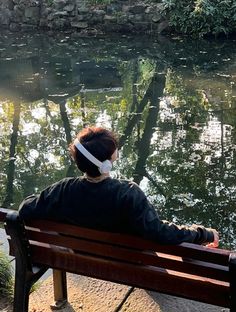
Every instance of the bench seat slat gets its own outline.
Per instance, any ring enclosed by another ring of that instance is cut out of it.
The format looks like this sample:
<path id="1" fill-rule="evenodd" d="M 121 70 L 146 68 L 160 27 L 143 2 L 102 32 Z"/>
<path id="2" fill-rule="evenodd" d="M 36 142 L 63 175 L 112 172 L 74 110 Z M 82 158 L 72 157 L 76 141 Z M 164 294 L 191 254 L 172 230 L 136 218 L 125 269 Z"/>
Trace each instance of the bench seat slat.
<path id="1" fill-rule="evenodd" d="M 235 294 L 234 279 L 236 262 L 236 255 L 230 251 L 215 249 L 197 245 L 185 243 L 177 246 L 171 245 L 162 245 L 141 238 L 137 236 L 133 236 L 122 233 L 113 233 L 84 228 L 77 226 L 44 220 L 26 221 L 26 228 L 16 213 L 11 213 L 7 218 L 6 228 L 10 236 L 10 253 L 16 256 L 16 279 L 17 283 L 14 307 L 22 303 L 22 296 L 29 294 L 22 293 L 22 279 L 29 286 L 32 282 L 37 280 L 45 269 L 50 268 L 61 271 L 60 279 L 54 279 L 55 285 L 59 285 L 63 292 L 57 293 L 57 286 L 54 290 L 57 295 L 54 300 L 67 299 L 66 290 L 65 272 L 69 272 L 133 286 L 208 303 L 225 307 L 230 307 L 231 311 L 236 311 L 236 303 L 233 299 Z M 0 220 L 4 218 L 5 213 L 0 207 Z M 24 300 L 27 304 L 28 297 Z"/>
<path id="2" fill-rule="evenodd" d="M 56 246 L 61 246 L 66 248 L 70 248 L 78 252 L 83 252 L 102 256 L 106 255 L 109 258 L 113 258 L 132 263 L 141 263 L 147 265 L 162 267 L 166 269 L 172 269 L 179 270 L 186 273 L 194 273 L 202 276 L 206 276 L 224 281 L 229 281 L 229 275 L 228 268 L 223 266 L 219 266 L 211 263 L 191 261 L 191 259 L 186 259 L 183 261 L 182 257 L 170 256 L 163 253 L 149 252 L 145 250 L 141 252 L 134 249 L 119 246 L 115 246 L 92 241 L 84 240 L 76 238 L 63 236 L 56 233 L 49 233 L 37 232 L 30 230 L 27 231 L 27 236 L 30 241 L 36 241 L 32 244 L 36 245 L 38 242 L 42 242 Z"/>
<path id="3" fill-rule="evenodd" d="M 46 247 L 32 246 L 32 256 L 33 262 L 39 265 L 42 264 L 61 270 L 60 269 L 70 272 L 111 281 L 125 284 L 178 296 L 184 297 L 186 298 L 218 305 L 225 307 L 229 306 L 229 290 L 228 283 L 216 281 L 212 279 L 193 276 L 188 275 L 169 270 L 160 269 L 141 265 L 137 265 L 99 258 L 94 258 L 88 255 L 75 254 L 70 254 L 66 252 L 56 250 Z"/>
<path id="4" fill-rule="evenodd" d="M 230 251 L 226 250 L 212 248 L 208 248 L 204 246 L 186 243 L 177 246 L 171 245 L 161 245 L 151 241 L 143 239 L 139 237 L 124 234 L 101 231 L 70 225 L 56 223 L 51 221 L 41 220 L 33 220 L 27 223 L 28 226 L 39 227 L 41 231 L 55 231 L 62 234 L 77 237 L 82 237 L 85 239 L 99 241 L 105 243 L 109 242 L 115 245 L 120 245 L 139 250 L 147 249 L 154 250 L 168 254 L 168 253 L 173 255 L 180 256 L 197 259 L 201 261 L 205 261 L 214 263 L 225 266 L 228 266 Z"/>

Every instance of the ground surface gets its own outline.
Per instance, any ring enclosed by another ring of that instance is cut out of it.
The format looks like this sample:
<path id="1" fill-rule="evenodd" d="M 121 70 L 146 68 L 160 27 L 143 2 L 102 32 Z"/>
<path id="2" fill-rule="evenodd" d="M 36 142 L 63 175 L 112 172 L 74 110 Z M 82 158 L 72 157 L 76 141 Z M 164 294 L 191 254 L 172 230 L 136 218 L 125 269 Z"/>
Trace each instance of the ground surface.
<path id="1" fill-rule="evenodd" d="M 131 289 L 130 287 L 126 286 L 85 277 L 69 274 L 68 277 L 68 284 L 69 304 L 64 308 L 58 311 L 65 312 L 147 312 L 225 312 L 229 310 L 218 307 L 199 303 L 174 297 L 146 291 L 134 288 L 133 290 L 125 302 L 123 302 L 127 294 Z M 53 293 L 52 280 L 51 276 L 41 283 L 41 285 L 30 297 L 30 307 L 29 312 L 51 312 L 50 304 L 53 304 Z M 0 302 L 0 312 L 10 312 L 12 310 L 6 302 L 2 302 L 2 306 Z"/>

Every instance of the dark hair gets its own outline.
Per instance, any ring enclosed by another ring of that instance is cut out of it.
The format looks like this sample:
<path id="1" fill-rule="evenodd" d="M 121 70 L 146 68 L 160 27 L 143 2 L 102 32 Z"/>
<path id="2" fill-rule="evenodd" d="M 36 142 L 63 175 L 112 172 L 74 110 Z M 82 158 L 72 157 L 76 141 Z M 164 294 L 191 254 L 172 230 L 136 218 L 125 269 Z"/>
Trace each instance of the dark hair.
<path id="1" fill-rule="evenodd" d="M 95 157 L 102 162 L 106 160 L 110 160 L 112 155 L 118 146 L 118 142 L 116 137 L 113 132 L 108 130 L 101 127 L 88 127 L 85 128 L 77 134 L 77 138 L 84 147 Z M 98 169 L 98 167 L 91 162 L 77 149 L 73 143 L 69 147 L 70 153 L 75 162 L 77 166 L 82 172 L 86 172 L 89 176 L 94 177 L 100 176 L 101 174 Z"/>

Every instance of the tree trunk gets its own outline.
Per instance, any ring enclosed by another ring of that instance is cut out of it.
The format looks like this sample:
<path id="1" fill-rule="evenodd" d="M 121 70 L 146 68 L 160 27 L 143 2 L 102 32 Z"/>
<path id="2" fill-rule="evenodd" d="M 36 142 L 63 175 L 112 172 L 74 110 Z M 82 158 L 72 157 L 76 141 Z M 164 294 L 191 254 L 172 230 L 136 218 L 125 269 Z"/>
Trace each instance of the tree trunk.
<path id="1" fill-rule="evenodd" d="M 21 104 L 14 103 L 14 110 L 12 132 L 10 140 L 10 144 L 9 159 L 7 171 L 6 195 L 6 196 L 3 202 L 3 207 L 8 207 L 12 202 L 13 204 L 13 195 L 14 189 L 13 191 L 13 186 L 15 171 L 15 162 L 16 158 L 15 158 L 18 135 L 20 118 Z"/>

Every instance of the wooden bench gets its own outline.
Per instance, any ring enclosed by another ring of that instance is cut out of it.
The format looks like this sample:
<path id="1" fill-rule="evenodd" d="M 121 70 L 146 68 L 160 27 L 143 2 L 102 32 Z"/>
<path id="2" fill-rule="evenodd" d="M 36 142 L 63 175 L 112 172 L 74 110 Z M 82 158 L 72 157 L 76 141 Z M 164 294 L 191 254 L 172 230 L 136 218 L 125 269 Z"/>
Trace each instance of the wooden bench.
<path id="1" fill-rule="evenodd" d="M 133 236 L 87 229 L 71 225 L 42 220 L 35 220 L 23 224 L 16 212 L 0 209 L 0 221 L 5 220 L 5 226 L 10 245 L 10 254 L 16 257 L 14 305 L 14 312 L 24 312 L 28 311 L 29 292 L 31 287 L 49 267 L 54 269 L 54 297 L 57 302 L 67 302 L 66 272 L 74 273 L 137 287 L 229 308 L 231 312 L 236 312 L 236 254 L 227 250 L 209 248 L 202 246 L 186 243 L 176 246 L 162 245 Z"/>

